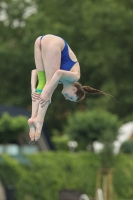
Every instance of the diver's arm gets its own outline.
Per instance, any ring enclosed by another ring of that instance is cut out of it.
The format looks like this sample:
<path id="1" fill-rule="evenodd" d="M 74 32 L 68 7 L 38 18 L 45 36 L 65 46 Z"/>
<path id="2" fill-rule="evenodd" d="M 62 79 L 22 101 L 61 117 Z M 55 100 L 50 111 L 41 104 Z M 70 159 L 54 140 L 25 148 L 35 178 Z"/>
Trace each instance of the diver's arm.
<path id="1" fill-rule="evenodd" d="M 44 95 L 44 94 L 51 95 L 54 91 L 58 85 L 58 83 L 62 76 L 62 75 L 59 71 L 61 70 L 57 70 L 54 74 L 50 82 L 46 84 L 44 88 L 43 89 L 41 96 L 43 99 Z"/>
<path id="2" fill-rule="evenodd" d="M 58 85 L 58 83 L 61 78 L 68 79 L 68 81 L 73 82 L 77 81 L 80 78 L 78 73 L 72 72 L 61 70 L 57 70 L 53 76 L 51 80 L 44 88 L 41 95 L 40 102 L 41 106 L 43 107 L 47 101 L 51 101 L 51 97 L 54 91 Z"/>
<path id="3" fill-rule="evenodd" d="M 58 72 L 62 74 L 62 78 L 63 78 L 71 82 L 75 82 L 79 80 L 80 78 L 80 72 L 74 72 L 62 70 L 58 70 L 60 71 Z"/>
<path id="4" fill-rule="evenodd" d="M 63 70 L 57 70 L 53 76 L 51 80 L 45 89 L 45 86 L 44 88 L 44 92 L 49 93 L 47 94 L 53 93 L 53 92 L 57 86 L 60 79 L 63 78 L 69 81 L 70 82 L 75 82 L 79 80 L 80 76 L 80 74 L 76 72 L 67 71 Z"/>

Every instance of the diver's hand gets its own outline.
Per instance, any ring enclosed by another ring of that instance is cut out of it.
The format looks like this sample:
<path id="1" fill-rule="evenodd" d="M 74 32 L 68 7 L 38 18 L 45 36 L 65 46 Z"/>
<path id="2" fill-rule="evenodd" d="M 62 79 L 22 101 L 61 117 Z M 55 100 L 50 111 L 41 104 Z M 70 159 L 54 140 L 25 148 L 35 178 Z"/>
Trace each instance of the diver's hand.
<path id="1" fill-rule="evenodd" d="M 44 90 L 41 95 L 40 98 L 40 102 L 42 108 L 47 102 L 51 103 L 51 95 L 45 90 Z"/>
<path id="2" fill-rule="evenodd" d="M 40 100 L 40 94 L 36 92 L 36 91 L 35 87 L 33 90 L 32 88 L 31 98 L 32 96 L 32 101 L 36 102 L 34 101 L 39 100 Z"/>

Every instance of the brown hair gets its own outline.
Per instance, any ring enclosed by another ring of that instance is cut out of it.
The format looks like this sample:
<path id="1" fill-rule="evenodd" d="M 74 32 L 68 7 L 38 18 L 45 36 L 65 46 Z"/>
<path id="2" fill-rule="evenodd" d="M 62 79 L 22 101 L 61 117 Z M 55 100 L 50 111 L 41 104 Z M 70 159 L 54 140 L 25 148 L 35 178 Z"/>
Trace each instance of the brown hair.
<path id="1" fill-rule="evenodd" d="M 89 86 L 82 86 L 79 82 L 75 82 L 73 85 L 77 88 L 77 90 L 75 94 L 76 94 L 78 98 L 77 101 L 80 101 L 85 98 L 86 94 L 86 93 L 93 94 L 103 94 L 108 97 L 113 97 L 111 95 L 97 89 L 93 88 Z"/>

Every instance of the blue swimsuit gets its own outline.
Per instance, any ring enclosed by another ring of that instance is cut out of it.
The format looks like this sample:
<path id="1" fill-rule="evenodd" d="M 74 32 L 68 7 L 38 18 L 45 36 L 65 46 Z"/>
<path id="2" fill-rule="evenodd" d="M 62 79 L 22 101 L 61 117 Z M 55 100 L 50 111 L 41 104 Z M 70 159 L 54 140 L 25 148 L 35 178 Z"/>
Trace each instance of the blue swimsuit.
<path id="1" fill-rule="evenodd" d="M 71 69 L 74 65 L 74 64 L 78 62 L 79 61 L 75 61 L 75 62 L 71 60 L 70 56 L 69 55 L 68 49 L 68 45 L 66 41 L 62 38 L 64 42 L 65 45 L 63 50 L 61 52 L 61 62 L 60 69 L 63 70 L 70 71 Z M 41 36 L 41 38 L 39 39 L 41 39 L 45 36 Z"/>

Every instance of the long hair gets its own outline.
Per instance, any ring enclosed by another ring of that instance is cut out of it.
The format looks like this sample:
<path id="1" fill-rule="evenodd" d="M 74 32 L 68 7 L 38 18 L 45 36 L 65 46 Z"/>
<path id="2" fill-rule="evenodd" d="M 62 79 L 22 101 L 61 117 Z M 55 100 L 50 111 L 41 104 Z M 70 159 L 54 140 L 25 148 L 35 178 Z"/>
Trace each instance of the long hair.
<path id="1" fill-rule="evenodd" d="M 89 86 L 82 86 L 79 82 L 75 82 L 73 85 L 77 88 L 77 90 L 75 94 L 76 94 L 78 98 L 77 101 L 80 101 L 85 98 L 86 94 L 86 93 L 93 94 L 102 94 L 108 97 L 114 97 L 109 94 L 97 89 L 93 88 Z"/>

